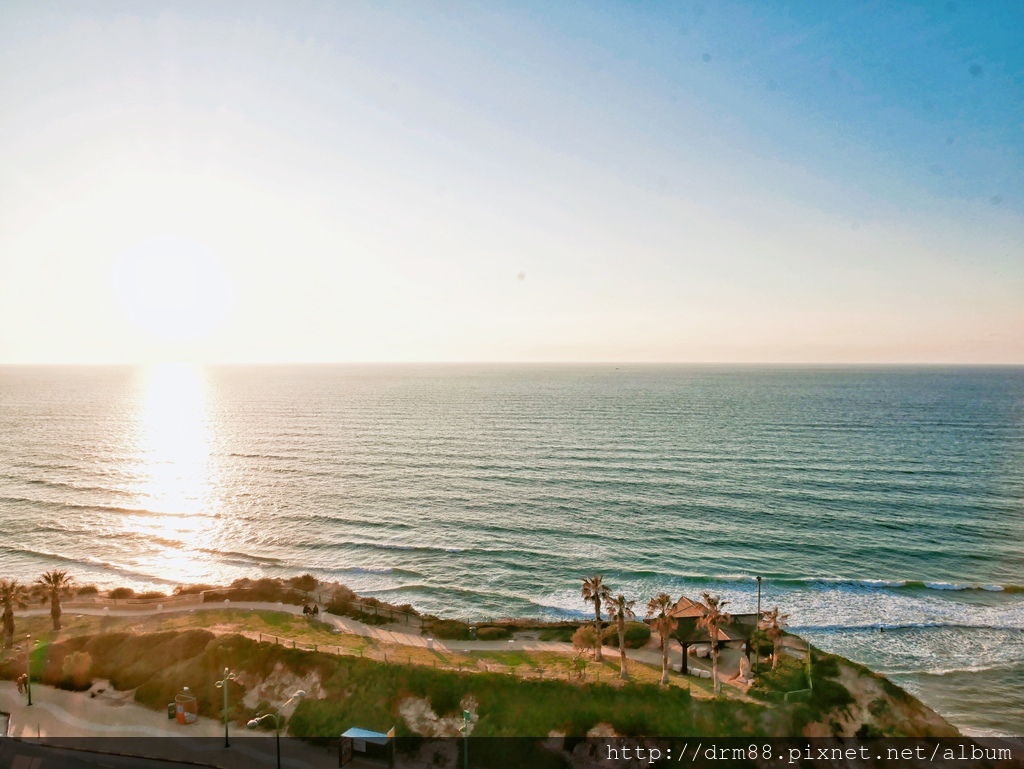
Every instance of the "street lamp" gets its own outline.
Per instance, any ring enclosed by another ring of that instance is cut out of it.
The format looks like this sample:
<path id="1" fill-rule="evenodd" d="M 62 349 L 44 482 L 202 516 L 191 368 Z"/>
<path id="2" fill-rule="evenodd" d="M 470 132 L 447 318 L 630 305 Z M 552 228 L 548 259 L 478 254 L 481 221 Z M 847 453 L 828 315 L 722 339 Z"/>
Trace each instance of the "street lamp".
<path id="1" fill-rule="evenodd" d="M 254 729 L 267 719 L 272 718 L 274 722 L 276 745 L 277 769 L 281 769 L 280 736 L 280 723 L 281 721 L 280 710 L 286 707 L 295 700 L 301 700 L 306 694 L 304 690 L 299 690 L 287 701 L 279 708 L 277 713 L 269 713 L 258 715 L 247 722 L 247 728 Z"/>
<path id="2" fill-rule="evenodd" d="M 468 753 L 469 749 L 469 739 L 471 715 L 469 710 L 463 710 L 464 725 L 460 730 L 465 732 L 464 747 L 464 765 L 465 769 L 469 769 L 469 757 Z"/>
<path id="3" fill-rule="evenodd" d="M 224 699 L 223 714 L 225 738 L 225 749 L 230 747 L 228 731 L 228 682 L 236 678 L 235 673 L 230 673 L 228 668 L 224 667 L 224 678 L 216 683 L 216 688 L 223 688 Z"/>
<path id="4" fill-rule="evenodd" d="M 762 579 L 761 575 L 756 577 L 757 585 L 757 611 L 756 630 L 760 630 L 760 624 L 762 616 L 761 611 L 761 585 Z M 756 651 L 755 652 L 755 670 L 759 669 L 760 653 L 760 640 L 759 636 L 755 636 L 758 638 Z"/>
<path id="5" fill-rule="evenodd" d="M 31 635 L 26 635 L 26 652 L 27 656 L 26 671 L 26 687 L 28 699 L 27 700 L 27 706 L 32 706 L 31 685 L 31 656 L 32 650 Z"/>

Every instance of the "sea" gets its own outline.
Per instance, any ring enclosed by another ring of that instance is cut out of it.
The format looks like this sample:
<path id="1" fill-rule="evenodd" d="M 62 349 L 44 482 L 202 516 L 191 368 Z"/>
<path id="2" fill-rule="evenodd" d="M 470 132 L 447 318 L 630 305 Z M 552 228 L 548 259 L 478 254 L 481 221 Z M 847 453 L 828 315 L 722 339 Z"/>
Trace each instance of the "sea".
<path id="1" fill-rule="evenodd" d="M 553 618 L 589 616 L 580 596 L 581 577 L 596 573 L 642 607 L 654 594 L 723 596 L 732 612 L 755 611 L 759 594 L 762 608 L 779 607 L 794 632 L 891 677 L 968 734 L 1024 735 L 1024 367 L 827 367 L 626 365 L 359 365 L 220 367 L 163 364 L 144 368 L 0 366 L 0 577 L 31 581 L 46 569 L 66 569 L 79 583 L 170 591 L 176 585 L 306 573 L 433 614 L 477 620 L 511 616 Z"/>

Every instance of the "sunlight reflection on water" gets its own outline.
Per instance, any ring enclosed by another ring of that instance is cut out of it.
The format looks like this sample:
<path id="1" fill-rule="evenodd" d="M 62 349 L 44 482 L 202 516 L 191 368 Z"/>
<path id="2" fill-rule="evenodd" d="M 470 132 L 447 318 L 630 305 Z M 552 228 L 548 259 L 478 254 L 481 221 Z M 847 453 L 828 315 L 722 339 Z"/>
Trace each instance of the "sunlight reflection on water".
<path id="1" fill-rule="evenodd" d="M 212 449 L 214 438 L 208 412 L 208 389 L 204 370 L 188 364 L 166 363 L 147 368 L 140 382 L 139 408 L 136 420 L 135 452 L 139 462 L 134 489 L 139 506 L 153 513 L 125 522 L 134 533 L 165 541 L 167 545 L 151 557 L 145 565 L 165 575 L 175 574 L 179 579 L 191 577 L 198 567 L 189 551 L 213 536 L 218 526 L 217 464 Z"/>

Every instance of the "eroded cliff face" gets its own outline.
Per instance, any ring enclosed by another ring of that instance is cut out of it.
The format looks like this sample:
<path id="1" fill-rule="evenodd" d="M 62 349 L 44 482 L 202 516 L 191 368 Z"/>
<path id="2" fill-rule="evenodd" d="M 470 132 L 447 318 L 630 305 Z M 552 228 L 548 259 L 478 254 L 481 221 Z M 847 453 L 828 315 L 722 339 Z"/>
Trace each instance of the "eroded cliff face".
<path id="1" fill-rule="evenodd" d="M 832 678 L 849 692 L 854 701 L 849 704 L 831 709 L 803 728 L 802 735 L 807 737 L 852 736 L 869 737 L 894 736 L 919 737 L 959 737 L 959 731 L 941 716 L 914 697 L 884 677 L 845 659 L 838 658 L 838 675 Z"/>

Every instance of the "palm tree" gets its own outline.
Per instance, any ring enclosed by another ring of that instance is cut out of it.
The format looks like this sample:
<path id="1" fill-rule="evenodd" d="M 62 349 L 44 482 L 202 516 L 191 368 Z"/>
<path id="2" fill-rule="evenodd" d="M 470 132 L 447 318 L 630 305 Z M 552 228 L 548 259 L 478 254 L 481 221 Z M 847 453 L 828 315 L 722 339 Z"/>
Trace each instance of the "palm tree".
<path id="1" fill-rule="evenodd" d="M 61 630 L 60 620 L 61 614 L 60 597 L 69 593 L 73 580 L 65 571 L 53 570 L 43 574 L 36 582 L 37 590 L 42 593 L 44 602 L 49 599 L 51 617 L 54 630 Z"/>
<path id="2" fill-rule="evenodd" d="M 772 670 L 775 670 L 777 666 L 781 639 L 784 633 L 782 628 L 786 625 L 789 615 L 780 615 L 778 605 L 771 611 L 763 611 L 759 624 L 760 629 L 764 630 L 766 636 L 773 642 L 772 665 Z"/>
<path id="3" fill-rule="evenodd" d="M 15 630 L 14 607 L 24 608 L 26 604 L 27 590 L 15 580 L 0 580 L 0 603 L 3 607 L 2 618 L 4 637 L 3 647 L 8 648 L 12 646 Z"/>
<path id="4" fill-rule="evenodd" d="M 717 695 L 721 690 L 718 674 L 718 658 L 719 654 L 717 646 L 720 627 L 732 621 L 731 615 L 722 611 L 723 606 L 727 605 L 728 601 L 722 601 L 720 597 L 712 597 L 708 592 L 704 592 L 702 601 L 704 613 L 698 620 L 697 627 L 707 629 L 711 642 L 711 650 L 713 673 L 714 690 Z"/>
<path id="5" fill-rule="evenodd" d="M 582 578 L 582 588 L 581 593 L 584 601 L 593 603 L 595 614 L 595 662 L 602 662 L 602 644 L 601 609 L 602 601 L 609 603 L 612 597 L 610 589 L 603 583 L 603 575 L 595 574 L 588 578 Z"/>
<path id="6" fill-rule="evenodd" d="M 636 615 L 633 610 L 636 600 L 628 600 L 622 593 L 609 603 L 608 607 L 610 619 L 617 622 L 618 630 L 620 657 L 620 676 L 622 680 L 628 680 L 627 664 L 625 646 L 626 619 L 635 619 Z"/>
<path id="7" fill-rule="evenodd" d="M 667 685 L 669 677 L 669 663 L 668 658 L 669 638 L 678 625 L 678 621 L 669 614 L 674 604 L 670 596 L 664 592 L 649 600 L 647 607 L 647 617 L 654 620 L 654 626 L 660 636 L 662 653 L 662 674 L 661 685 Z"/>

